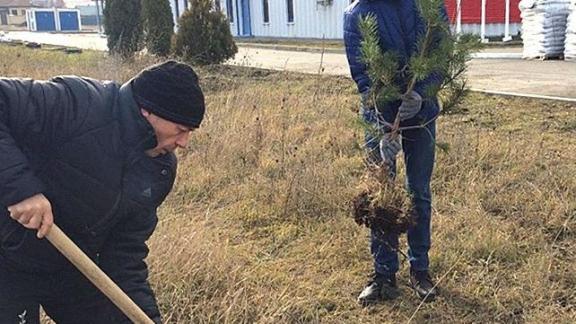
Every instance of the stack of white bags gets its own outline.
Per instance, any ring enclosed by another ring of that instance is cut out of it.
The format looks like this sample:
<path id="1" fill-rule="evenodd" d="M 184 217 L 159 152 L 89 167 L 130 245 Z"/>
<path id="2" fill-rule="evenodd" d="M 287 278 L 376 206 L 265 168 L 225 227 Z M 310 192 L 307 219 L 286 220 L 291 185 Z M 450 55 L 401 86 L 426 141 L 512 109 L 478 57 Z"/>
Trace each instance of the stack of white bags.
<path id="1" fill-rule="evenodd" d="M 572 60 L 576 61 L 576 0 L 572 0 L 572 1 L 569 7 L 569 14 L 567 24 L 565 46 L 565 60 Z"/>
<path id="2" fill-rule="evenodd" d="M 521 12 L 522 22 L 523 54 L 523 58 L 540 58 L 544 59 L 563 56 L 564 52 L 568 11 L 571 0 L 522 0 L 519 4 L 519 8 Z"/>

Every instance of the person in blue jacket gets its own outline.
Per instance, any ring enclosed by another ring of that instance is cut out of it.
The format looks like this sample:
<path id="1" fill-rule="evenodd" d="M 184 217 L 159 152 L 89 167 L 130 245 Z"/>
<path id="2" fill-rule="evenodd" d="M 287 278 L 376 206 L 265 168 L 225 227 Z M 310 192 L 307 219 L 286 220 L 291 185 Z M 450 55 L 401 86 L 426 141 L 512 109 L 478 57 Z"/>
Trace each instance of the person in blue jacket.
<path id="1" fill-rule="evenodd" d="M 125 84 L 72 76 L 62 76 L 46 81 L 0 78 L 0 323 L 39 323 L 39 305 L 56 323 L 131 323 L 128 319 L 44 238 L 54 222 L 132 298 L 155 323 L 162 322 L 155 297 L 147 281 L 148 271 L 144 260 L 149 252 L 146 243 L 157 225 L 156 210 L 172 188 L 176 172 L 176 157 L 172 151 L 186 146 L 191 131 L 200 126 L 205 110 L 204 97 L 196 74 L 190 66 L 176 61 L 168 61 L 145 69 Z"/>
<path id="2" fill-rule="evenodd" d="M 403 149 L 406 168 L 407 187 L 412 196 L 417 215 L 416 224 L 408 230 L 408 235 L 410 270 L 410 283 L 418 296 L 428 301 L 433 299 L 437 293 L 434 283 L 429 272 L 429 259 L 428 254 L 431 244 L 430 220 L 431 216 L 431 201 L 430 182 L 433 168 L 435 152 L 435 119 L 439 112 L 438 99 L 426 96 L 428 86 L 441 83 L 443 79 L 441 74 L 433 73 L 425 79 L 417 83 L 412 92 L 407 94 L 402 98 L 377 109 L 368 105 L 366 99 L 371 83 L 366 71 L 366 67 L 361 61 L 361 44 L 362 38 L 359 28 L 359 20 L 369 14 L 374 15 L 377 21 L 381 50 L 396 52 L 401 67 L 405 66 L 409 59 L 417 50 L 418 39 L 424 34 L 426 27 L 414 0 L 357 0 L 346 9 L 344 16 L 344 38 L 350 70 L 362 99 L 360 112 L 364 120 L 379 127 L 383 132 L 389 132 L 397 114 L 401 121 L 401 138 L 385 135 L 380 142 L 368 133 L 366 137 L 366 145 L 369 163 L 388 165 L 394 177 L 396 168 L 396 157 L 399 151 Z M 398 294 L 396 282 L 396 274 L 399 269 L 398 250 L 398 235 L 392 234 L 384 235 L 371 231 L 371 250 L 374 260 L 374 275 L 358 298 L 360 304 L 367 305 L 386 299 L 396 298 Z M 399 72 L 396 82 L 403 93 L 407 90 L 408 77 Z M 440 13 L 447 17 L 443 5 Z M 422 126 L 412 128 L 408 126 Z"/>

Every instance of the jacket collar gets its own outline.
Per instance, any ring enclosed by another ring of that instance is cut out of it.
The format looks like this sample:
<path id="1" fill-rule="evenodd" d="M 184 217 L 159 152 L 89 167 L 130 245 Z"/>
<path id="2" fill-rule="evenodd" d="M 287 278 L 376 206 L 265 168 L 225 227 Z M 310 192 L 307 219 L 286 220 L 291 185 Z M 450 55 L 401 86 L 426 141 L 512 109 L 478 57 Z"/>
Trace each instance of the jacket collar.
<path id="1" fill-rule="evenodd" d="M 134 99 L 132 89 L 131 81 L 128 81 L 119 88 L 119 116 L 123 141 L 127 146 L 136 150 L 143 151 L 153 148 L 157 145 L 157 141 L 153 127 L 149 123 L 142 115 L 139 107 Z"/>

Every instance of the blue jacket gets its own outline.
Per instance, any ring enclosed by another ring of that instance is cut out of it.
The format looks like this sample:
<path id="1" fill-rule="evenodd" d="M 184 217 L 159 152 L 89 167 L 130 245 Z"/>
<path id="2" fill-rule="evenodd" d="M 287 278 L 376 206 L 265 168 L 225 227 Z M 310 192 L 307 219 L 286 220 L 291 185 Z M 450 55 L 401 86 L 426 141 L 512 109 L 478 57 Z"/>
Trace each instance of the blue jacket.
<path id="1" fill-rule="evenodd" d="M 420 16 L 414 0 L 357 0 L 346 9 L 344 16 L 344 39 L 347 57 L 352 77 L 356 83 L 360 94 L 368 91 L 372 83 L 366 72 L 366 67 L 360 60 L 361 53 L 360 46 L 362 39 L 358 24 L 360 18 L 371 13 L 376 16 L 379 29 L 380 45 L 383 51 L 393 51 L 398 55 L 400 67 L 404 66 L 408 60 L 417 51 L 417 41 L 426 29 L 425 22 Z M 439 113 L 439 106 L 436 98 L 425 98 L 426 88 L 433 83 L 440 84 L 443 80 L 443 76 L 438 73 L 433 73 L 428 78 L 417 83 L 415 89 L 424 99 L 422 109 L 418 115 L 402 124 L 420 124 L 433 118 Z M 384 117 L 389 123 L 393 121 L 401 102 L 398 100 L 380 109 Z M 402 92 L 406 90 L 409 79 L 400 75 L 397 80 Z M 442 13 L 447 20 L 446 9 L 442 6 Z"/>
<path id="2" fill-rule="evenodd" d="M 157 223 L 156 208 L 160 205 L 172 187 L 176 172 L 176 157 L 171 153 L 153 159 L 145 155 L 144 151 L 155 146 L 157 142 L 152 126 L 143 118 L 133 97 L 130 83 L 121 86 L 115 83 L 75 77 L 58 77 L 46 82 L 23 79 L 0 79 L 0 263 L 9 263 L 15 270 L 39 273 L 58 273 L 69 263 L 45 240 L 36 240 L 34 231 L 26 229 L 8 216 L 6 207 L 42 192 L 51 203 L 55 221 L 89 257 L 93 259 L 149 316 L 159 323 L 160 317 L 154 295 L 147 282 L 148 270 L 144 260 L 149 252 L 146 243 Z"/>

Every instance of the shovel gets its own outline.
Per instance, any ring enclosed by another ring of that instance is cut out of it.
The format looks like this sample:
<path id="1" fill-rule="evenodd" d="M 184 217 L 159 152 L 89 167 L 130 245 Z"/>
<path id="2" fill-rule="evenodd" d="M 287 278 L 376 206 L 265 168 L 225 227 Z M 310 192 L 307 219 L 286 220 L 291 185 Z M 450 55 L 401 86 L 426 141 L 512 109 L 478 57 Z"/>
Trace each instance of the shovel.
<path id="1" fill-rule="evenodd" d="M 57 249 L 104 294 L 131 320 L 135 323 L 140 324 L 155 324 L 111 279 L 89 258 L 85 254 L 59 227 L 54 224 L 51 228 L 46 237 Z"/>

